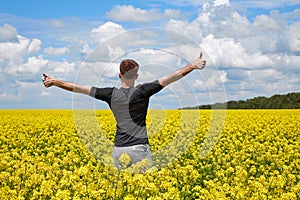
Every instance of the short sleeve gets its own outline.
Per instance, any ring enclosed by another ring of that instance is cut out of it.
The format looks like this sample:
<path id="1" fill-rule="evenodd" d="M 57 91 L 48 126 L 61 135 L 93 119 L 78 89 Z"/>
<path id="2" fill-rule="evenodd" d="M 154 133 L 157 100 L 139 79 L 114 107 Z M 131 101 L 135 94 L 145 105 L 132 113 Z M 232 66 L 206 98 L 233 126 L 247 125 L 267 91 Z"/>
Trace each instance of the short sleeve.
<path id="1" fill-rule="evenodd" d="M 139 86 L 140 90 L 140 91 L 144 96 L 149 97 L 160 91 L 162 88 L 163 90 L 163 86 L 161 85 L 160 84 L 158 80 L 154 81 L 150 83 L 145 83 Z"/>
<path id="2" fill-rule="evenodd" d="M 103 101 L 108 102 L 106 103 L 110 104 L 113 90 L 115 89 L 110 87 L 104 88 L 102 88 L 92 87 L 90 92 L 90 96 Z"/>

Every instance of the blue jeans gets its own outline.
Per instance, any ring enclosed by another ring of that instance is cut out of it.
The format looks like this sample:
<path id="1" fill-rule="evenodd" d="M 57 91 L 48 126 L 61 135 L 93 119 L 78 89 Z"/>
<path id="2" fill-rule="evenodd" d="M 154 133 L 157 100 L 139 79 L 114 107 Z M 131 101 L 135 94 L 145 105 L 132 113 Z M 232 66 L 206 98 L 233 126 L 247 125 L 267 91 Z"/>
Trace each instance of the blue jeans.
<path id="1" fill-rule="evenodd" d="M 143 160 L 144 159 L 148 159 L 150 162 L 150 164 L 149 168 L 153 167 L 152 166 L 152 158 L 151 151 L 148 144 L 138 144 L 140 145 L 136 145 L 125 147 L 120 147 L 114 146 L 112 156 L 114 160 L 114 162 L 116 166 L 120 171 L 121 167 L 121 163 L 119 161 L 120 156 L 124 153 L 126 153 L 130 158 L 130 164 L 126 167 L 130 167 L 133 164 L 135 164 Z"/>

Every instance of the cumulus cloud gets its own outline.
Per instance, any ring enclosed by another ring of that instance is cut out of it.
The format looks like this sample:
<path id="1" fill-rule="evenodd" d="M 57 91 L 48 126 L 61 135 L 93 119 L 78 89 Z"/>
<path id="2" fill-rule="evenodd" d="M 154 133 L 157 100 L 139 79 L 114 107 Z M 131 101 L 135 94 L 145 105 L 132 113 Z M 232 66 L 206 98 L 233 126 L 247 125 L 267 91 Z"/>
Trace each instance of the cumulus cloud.
<path id="1" fill-rule="evenodd" d="M 278 67 L 279 63 L 285 63 L 281 66 L 295 66 L 298 57 L 289 55 L 280 58 L 276 58 L 279 43 L 279 34 L 284 32 L 285 43 L 287 50 L 292 48 L 292 44 L 294 45 L 293 49 L 297 51 L 297 41 L 285 40 L 288 38 L 297 38 L 297 26 L 292 26 L 282 29 L 282 18 L 274 12 L 269 15 L 261 15 L 256 17 L 252 23 L 246 16 L 243 16 L 233 9 L 228 1 L 216 1 L 212 4 L 209 4 L 203 7 L 203 12 L 200 12 L 198 18 L 193 21 L 173 19 L 164 22 L 164 27 L 168 30 L 172 30 L 179 34 L 169 34 L 170 38 L 176 39 L 183 44 L 190 38 L 195 39 L 199 42 L 201 48 L 209 61 L 208 67 L 216 66 L 222 69 L 218 72 L 205 75 L 206 80 L 195 79 L 192 74 L 189 78 L 195 82 L 195 88 L 208 88 L 211 90 L 220 90 L 220 85 L 227 86 L 231 94 L 239 88 L 239 93 L 246 96 L 253 97 L 255 89 L 260 86 L 261 91 L 271 87 L 271 76 L 275 79 L 276 84 L 284 84 L 284 81 L 290 82 L 287 78 L 288 74 L 282 72 Z M 153 49 L 145 49 L 128 54 L 142 61 L 150 70 L 141 71 L 141 77 L 149 77 L 153 78 L 158 76 L 158 74 L 166 74 L 172 70 L 166 66 L 174 66 L 174 68 L 179 68 L 184 64 L 178 55 L 183 55 L 193 60 L 195 56 L 186 56 L 188 55 L 197 54 L 200 49 L 188 44 L 184 47 L 179 45 L 171 39 L 168 44 L 173 44 L 172 48 L 164 49 L 169 51 L 178 52 L 177 56 L 162 55 L 162 53 Z M 154 34 L 152 34 L 153 41 L 158 41 Z M 236 68 L 240 73 L 233 75 Z M 235 95 L 229 95 L 228 98 L 233 98 Z M 260 73 L 264 74 L 264 76 L 256 75 Z M 140 81 L 149 81 L 146 78 Z M 293 82 L 298 81 L 295 77 Z M 160 34 L 162 38 L 165 36 Z"/>
<path id="2" fill-rule="evenodd" d="M 177 84 L 172 85 L 167 89 L 187 96 L 193 93 L 183 86 L 187 81 L 202 99 L 207 95 L 206 90 L 213 91 L 209 95 L 221 94 L 224 85 L 229 99 L 242 99 L 255 96 L 295 90 L 300 83 L 299 69 L 300 57 L 300 25 L 298 21 L 299 9 L 283 13 L 275 10 L 249 18 L 236 9 L 245 6 L 249 8 L 276 8 L 283 5 L 289 6 L 300 2 L 291 0 L 285 1 L 265 1 L 261 0 L 245 1 L 213 0 L 215 1 L 197 0 L 187 1 L 183 0 L 171 1 L 166 0 L 165 2 L 183 6 L 197 5 L 198 15 L 194 20 L 186 16 L 195 16 L 196 9 L 191 13 L 184 13 L 185 9 L 143 9 L 128 5 L 115 5 L 105 16 L 116 22 L 107 22 L 95 27 L 95 22 L 89 23 L 89 33 L 85 35 L 77 32 L 68 35 L 52 36 L 59 45 L 66 43 L 66 47 L 55 48 L 50 46 L 44 49 L 42 43 L 44 39 L 20 35 L 14 26 L 7 24 L 0 26 L 0 79 L 1 85 L 9 85 L 12 91 L 1 88 L 1 99 L 16 99 L 28 95 L 25 91 L 30 88 L 40 89 L 34 94 L 46 98 L 51 92 L 41 91 L 40 74 L 43 70 L 65 80 L 70 80 L 78 69 L 83 84 L 97 84 L 100 80 L 106 87 L 118 84 L 118 65 L 122 58 L 132 58 L 137 60 L 141 65 L 138 83 L 154 80 L 170 73 L 183 66 L 197 57 L 201 49 L 204 54 L 204 58 L 208 60 L 206 69 L 200 72 L 191 73 L 187 77 Z M 51 25 L 57 28 L 64 27 L 69 34 L 73 29 L 65 24 L 63 20 L 54 19 L 46 22 L 47 26 Z M 130 30 L 124 25 L 135 27 L 137 24 L 127 22 L 143 23 L 152 26 L 153 24 L 161 28 L 149 28 Z M 77 70 L 77 65 L 87 54 L 87 58 Z M 58 57 L 53 60 L 46 60 L 53 56 Z M 63 55 L 67 55 L 66 60 L 62 60 Z M 80 54 L 80 58 L 74 56 Z M 39 79 L 39 83 L 34 83 Z"/>
<path id="3" fill-rule="evenodd" d="M 164 13 L 163 15 L 167 18 L 176 19 L 181 17 L 182 15 L 180 10 L 170 9 L 166 9 L 165 11 L 164 9 Z"/>
<path id="4" fill-rule="evenodd" d="M 149 22 L 155 20 L 160 19 L 162 15 L 160 14 L 158 10 L 154 9 L 148 10 L 144 10 L 139 8 L 135 8 L 131 5 L 115 5 L 112 10 L 107 13 L 107 16 L 111 18 L 112 19 L 122 22 L 122 21 L 141 22 Z"/>
<path id="5" fill-rule="evenodd" d="M 159 50 L 148 48 L 143 48 L 138 51 L 133 52 L 129 54 L 128 53 L 128 57 L 132 57 L 139 61 L 139 63 L 142 67 L 144 65 L 150 67 L 152 66 L 150 65 L 155 65 L 161 67 L 168 67 L 177 64 L 178 60 L 181 58 L 177 56 L 177 55 L 167 51 L 161 50 L 157 49 Z"/>
<path id="6" fill-rule="evenodd" d="M 26 91 L 27 90 L 33 89 L 39 87 L 40 83 L 34 82 L 30 82 L 18 81 L 17 79 L 16 84 L 20 86 L 20 88 L 23 88 L 21 89 Z"/>
<path id="7" fill-rule="evenodd" d="M 198 46 L 198 44 L 190 38 L 192 37 L 187 32 L 183 33 L 177 32 L 174 29 L 170 30 L 167 28 L 152 28 L 138 29 L 127 31 L 120 26 L 112 22 L 108 22 L 100 26 L 96 29 L 93 29 L 91 33 L 94 38 L 94 41 L 97 46 L 97 48 L 88 56 L 87 61 L 91 62 L 102 61 L 108 61 L 113 60 L 119 57 L 127 56 L 128 52 L 135 51 L 141 49 L 147 49 L 148 46 L 152 48 L 163 49 L 172 47 L 172 49 L 168 49 L 175 52 L 183 46 L 188 46 L 191 48 L 194 46 Z M 185 25 L 178 23 L 178 30 Z M 192 53 L 193 59 L 196 55 Z M 190 27 L 191 31 L 193 28 L 191 25 Z M 184 53 L 183 56 L 187 54 L 183 52 L 179 53 Z M 100 41 L 97 45 L 96 41 Z M 201 38 L 201 35 L 197 38 Z"/>
<path id="8" fill-rule="evenodd" d="M 180 11 L 181 10 L 173 9 L 166 9 L 162 12 L 156 9 L 145 10 L 140 8 L 136 8 L 131 5 L 117 5 L 112 8 L 112 10 L 107 13 L 107 16 L 112 19 L 121 22 L 133 22 L 144 23 L 148 23 L 152 21 L 160 20 L 164 18 L 171 18 L 176 19 L 181 17 L 182 15 Z"/>
<path id="9" fill-rule="evenodd" d="M 215 0 L 213 4 L 215 6 L 230 6 L 230 1 L 228 0 Z"/>
<path id="10" fill-rule="evenodd" d="M 295 55 L 279 54 L 272 54 L 274 55 L 270 55 L 270 57 L 277 65 L 276 64 L 277 68 L 276 69 L 286 73 L 293 74 L 298 74 L 300 73 L 300 69 L 299 65 L 300 61 L 300 56 Z"/>
<path id="11" fill-rule="evenodd" d="M 66 61 L 65 59 L 63 62 L 51 61 L 50 61 L 48 65 L 49 69 L 53 70 L 54 74 L 55 72 L 62 73 L 70 73 L 74 71 L 76 65 L 74 64 L 76 63 Z"/>
<path id="12" fill-rule="evenodd" d="M 210 3 L 203 4 L 202 10 L 199 14 L 196 20 L 198 21 L 203 34 L 206 35 L 213 33 L 216 37 L 230 37 L 234 38 L 239 37 L 244 37 L 248 36 L 252 34 L 251 25 L 247 17 L 240 14 L 230 6 L 215 6 Z"/>
<path id="13" fill-rule="evenodd" d="M 206 80 L 196 79 L 193 86 L 195 89 L 196 90 L 204 91 L 207 90 L 209 91 L 220 90 L 228 80 L 227 77 L 227 72 L 222 70 L 217 71 L 215 70 L 211 70 L 210 75 L 211 76 L 208 76 Z"/>
<path id="14" fill-rule="evenodd" d="M 295 90 L 295 84 L 299 83 L 300 79 L 298 78 L 296 74 L 287 74 L 289 73 L 279 71 L 275 69 L 256 69 L 254 70 L 249 70 L 245 71 L 246 76 L 242 80 L 235 83 L 228 87 L 229 92 L 230 94 L 234 93 L 240 95 L 243 99 L 247 97 L 248 98 L 261 95 L 265 96 L 272 95 L 275 93 L 286 93 Z M 240 91 L 238 93 L 235 91 L 235 87 L 238 87 Z"/>
<path id="15" fill-rule="evenodd" d="M 41 40 L 37 39 L 32 39 L 32 41 L 30 43 L 28 47 L 28 54 L 33 54 L 39 52 L 41 49 L 41 44 L 42 44 Z"/>
<path id="16" fill-rule="evenodd" d="M 248 50 L 250 52 L 260 52 L 263 54 L 275 53 L 278 48 L 278 35 L 274 34 L 269 34 L 261 33 L 263 34 L 259 34 L 251 36 L 245 38 L 241 38 L 238 40 L 242 46 Z"/>
<path id="17" fill-rule="evenodd" d="M 14 63 L 18 64 L 23 63 L 23 61 L 25 57 L 37 52 L 41 49 L 41 44 L 42 44 L 41 40 L 37 39 L 32 39 L 32 40 L 19 35 L 17 35 L 18 41 L 20 41 L 16 43 L 14 42 L 10 42 L 0 43 L 0 59 L 8 61 L 10 63 Z"/>
<path id="18" fill-rule="evenodd" d="M 59 48 L 47 47 L 49 48 L 45 48 L 44 51 L 46 54 L 53 56 L 61 56 L 69 52 L 69 49 L 66 47 Z"/>
<path id="19" fill-rule="evenodd" d="M 293 52 L 300 52 L 300 22 L 299 22 L 290 26 L 289 30 L 287 32 L 287 39 L 286 37 L 288 44 L 289 50 Z"/>
<path id="20" fill-rule="evenodd" d="M 283 74 L 280 72 L 274 69 L 264 69 L 260 70 L 252 70 L 247 72 L 248 78 L 249 80 L 253 82 L 254 80 L 256 83 L 261 82 L 265 82 L 267 79 L 267 81 L 273 83 L 271 82 L 276 82 L 283 78 L 284 78 Z"/>
<path id="21" fill-rule="evenodd" d="M 274 66 L 274 62 L 268 58 L 269 57 L 258 52 L 254 53 L 248 52 L 246 48 L 239 43 L 234 41 L 234 39 L 230 38 L 224 38 L 216 39 L 213 35 L 209 35 L 202 40 L 201 46 L 205 51 L 212 61 L 216 66 L 226 67 L 249 68 L 255 68 L 269 66 Z"/>
<path id="22" fill-rule="evenodd" d="M 17 30 L 12 26 L 8 24 L 4 24 L 1 28 L 0 26 L 0 42 L 18 42 L 17 34 Z"/>
<path id="23" fill-rule="evenodd" d="M 177 39 L 181 40 L 185 38 L 182 36 L 184 36 L 193 40 L 195 40 L 195 42 L 200 42 L 202 38 L 202 31 L 200 27 L 199 22 L 196 20 L 192 22 L 185 21 L 179 20 L 171 19 L 166 23 L 165 28 L 168 30 L 176 31 L 177 32 L 183 35 L 176 34 L 177 38 Z M 182 41 L 183 43 L 186 41 Z M 179 35 L 179 39 L 178 37 Z"/>
<path id="24" fill-rule="evenodd" d="M 93 37 L 93 42 L 97 44 L 98 43 L 102 43 L 115 36 L 123 33 L 127 31 L 120 25 L 112 22 L 106 22 L 98 27 L 91 30 L 91 33 Z"/>
<path id="25" fill-rule="evenodd" d="M 22 73 L 27 73 L 36 74 L 37 72 L 41 72 L 39 71 L 48 64 L 48 60 L 43 59 L 43 57 L 41 56 L 37 57 L 33 56 L 34 57 L 29 57 L 26 63 L 20 65 L 16 65 L 10 68 L 8 71 L 9 74 L 14 75 Z"/>
<path id="26" fill-rule="evenodd" d="M 261 30 L 266 31 L 274 31 L 279 29 L 280 27 L 276 21 L 270 17 L 266 15 L 260 15 L 256 17 L 254 21 L 254 27 L 255 27 Z"/>

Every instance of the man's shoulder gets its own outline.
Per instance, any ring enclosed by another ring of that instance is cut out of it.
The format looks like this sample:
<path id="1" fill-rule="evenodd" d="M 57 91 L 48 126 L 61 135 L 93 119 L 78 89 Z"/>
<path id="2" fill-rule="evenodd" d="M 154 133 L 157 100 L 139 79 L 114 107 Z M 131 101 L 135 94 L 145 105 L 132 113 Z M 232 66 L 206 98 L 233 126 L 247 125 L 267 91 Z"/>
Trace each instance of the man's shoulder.
<path id="1" fill-rule="evenodd" d="M 147 82 L 139 84 L 136 86 L 137 88 L 145 86 L 151 86 L 151 85 L 155 86 L 160 85 L 158 80 L 153 80 L 155 81 Z"/>
<path id="2" fill-rule="evenodd" d="M 115 89 L 117 87 L 102 87 L 92 86 L 92 88 L 94 88 L 98 90 L 107 89 Z"/>
<path id="3" fill-rule="evenodd" d="M 157 80 L 150 82 L 141 84 L 137 86 L 137 90 L 141 92 L 140 93 L 144 94 L 146 96 L 150 96 L 160 91 L 163 87 L 160 85 L 158 80 Z"/>

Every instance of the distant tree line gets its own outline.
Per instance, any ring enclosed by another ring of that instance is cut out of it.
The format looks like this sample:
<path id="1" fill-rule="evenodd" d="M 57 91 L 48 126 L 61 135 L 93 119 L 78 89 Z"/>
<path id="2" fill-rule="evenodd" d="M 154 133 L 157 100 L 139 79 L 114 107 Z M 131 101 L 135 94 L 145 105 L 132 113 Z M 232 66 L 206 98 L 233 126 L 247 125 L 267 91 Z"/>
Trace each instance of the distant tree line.
<path id="1" fill-rule="evenodd" d="M 193 107 L 189 107 L 181 108 L 179 109 L 300 109 L 300 93 L 287 93 L 289 94 L 281 95 L 277 94 L 270 97 L 269 98 L 261 96 L 250 99 L 244 100 L 234 101 L 230 101 L 223 103 L 218 103 L 206 105 L 201 105 Z"/>

